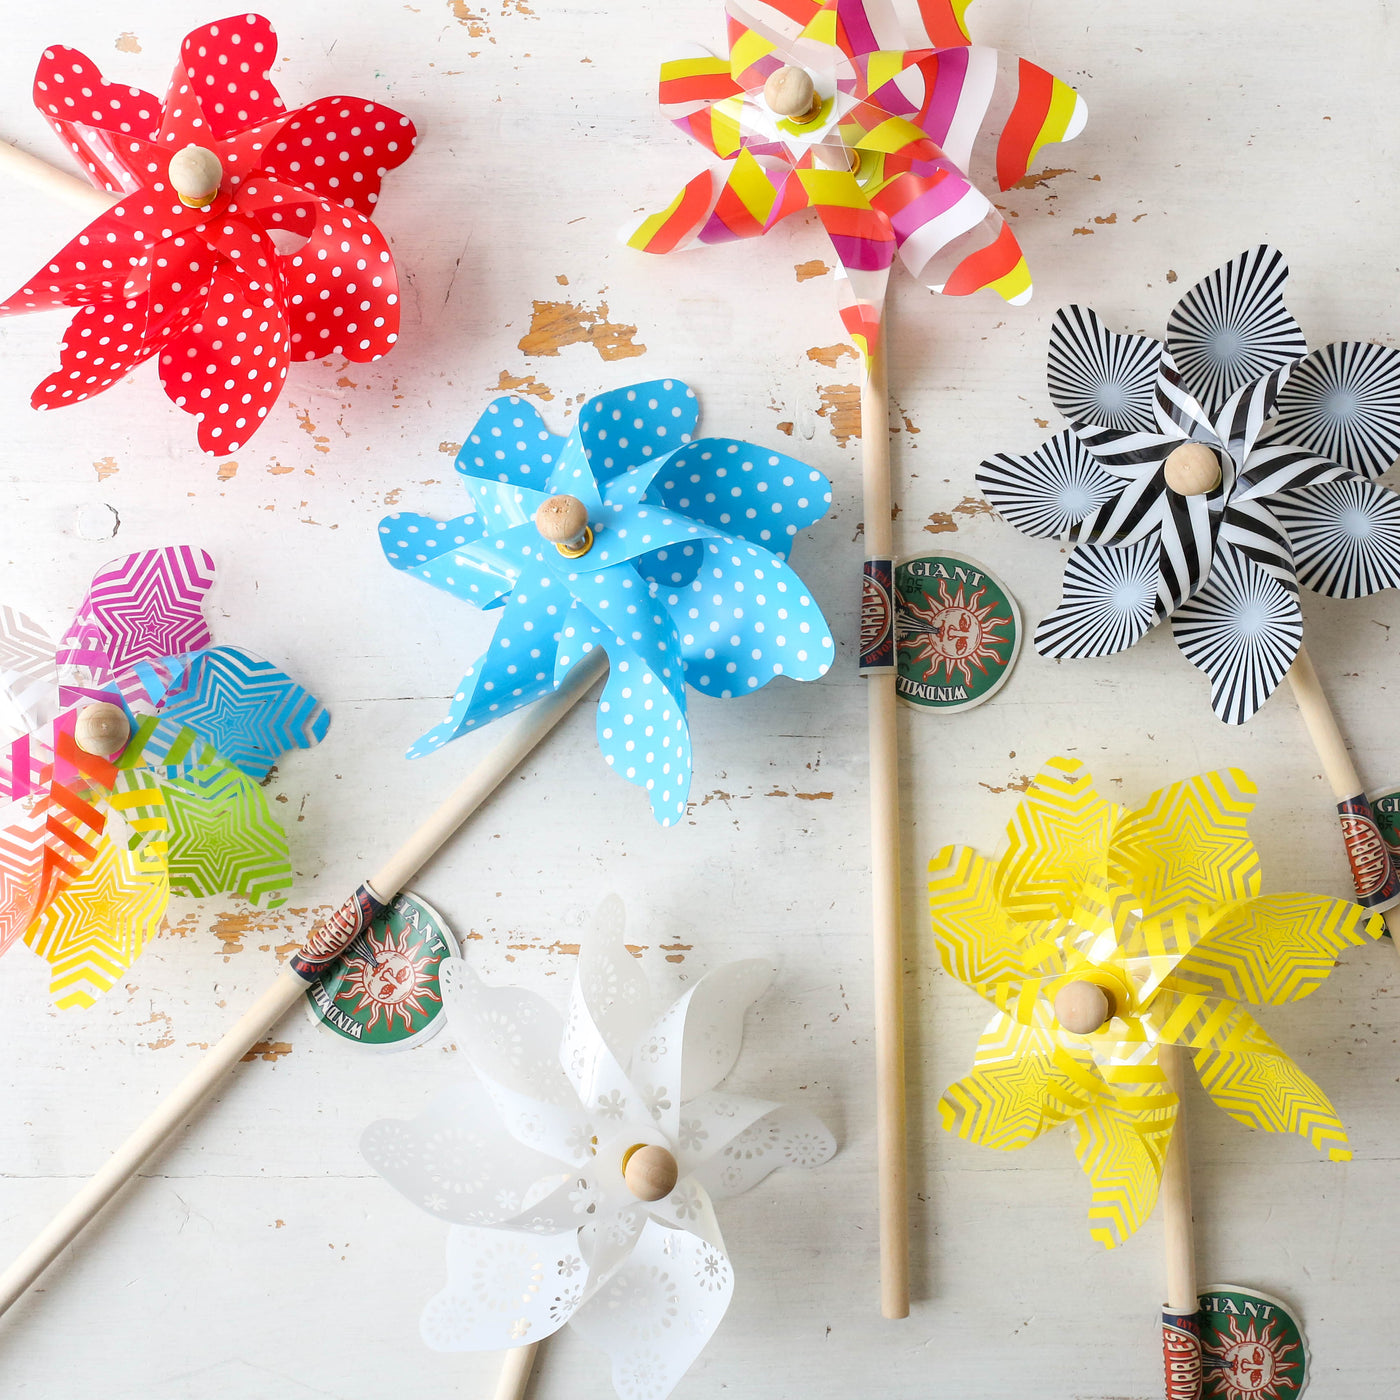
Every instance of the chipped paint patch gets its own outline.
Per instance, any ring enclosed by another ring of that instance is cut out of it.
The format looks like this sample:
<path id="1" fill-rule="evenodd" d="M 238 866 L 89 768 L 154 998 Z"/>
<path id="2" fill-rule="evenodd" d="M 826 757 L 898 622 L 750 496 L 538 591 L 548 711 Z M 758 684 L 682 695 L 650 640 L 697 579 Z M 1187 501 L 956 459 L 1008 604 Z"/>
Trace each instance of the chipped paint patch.
<path id="1" fill-rule="evenodd" d="M 1024 794 L 1034 782 L 1032 775 L 1023 774 L 1008 781 L 1006 785 L 999 787 L 983 782 L 978 783 L 992 794 L 1000 794 L 1010 791 Z"/>
<path id="2" fill-rule="evenodd" d="M 262 1040 L 254 1044 L 251 1048 L 242 1058 L 241 1062 L 247 1063 L 259 1058 L 267 1062 L 274 1063 L 281 1058 L 292 1053 L 292 1047 L 290 1043 L 285 1041 L 276 1041 Z"/>
<path id="3" fill-rule="evenodd" d="M 438 448 L 439 453 L 450 455 L 455 457 L 461 450 L 462 444 L 459 442 L 444 441 L 439 443 Z"/>
<path id="4" fill-rule="evenodd" d="M 954 514 L 965 517 L 986 516 L 995 516 L 995 510 L 990 502 L 983 497 L 965 496 L 953 509 Z"/>
<path id="5" fill-rule="evenodd" d="M 99 483 L 121 470 L 113 457 L 109 456 L 92 463 Z"/>
<path id="6" fill-rule="evenodd" d="M 131 32 L 124 32 L 115 40 L 115 49 L 120 52 L 135 54 L 143 51 L 137 36 Z"/>
<path id="7" fill-rule="evenodd" d="M 834 791 L 803 792 L 794 790 L 790 791 L 778 788 L 763 794 L 768 797 L 788 797 L 803 801 L 809 801 L 834 800 Z"/>
<path id="8" fill-rule="evenodd" d="M 794 423 L 791 421 L 780 421 L 776 426 L 777 430 L 790 437 L 794 434 Z"/>
<path id="9" fill-rule="evenodd" d="M 816 410 L 816 415 L 827 419 L 833 436 L 841 447 L 845 448 L 852 439 L 859 439 L 861 435 L 861 420 L 860 387 L 853 383 L 817 386 L 822 405 Z"/>
<path id="10" fill-rule="evenodd" d="M 311 437 L 315 450 L 321 453 L 329 453 L 329 440 L 327 436 L 318 434 L 316 426 L 311 419 L 309 410 L 298 408 L 295 404 L 290 404 L 296 414 L 298 425 Z"/>
<path id="11" fill-rule="evenodd" d="M 281 475 L 291 473 L 295 468 L 281 464 L 279 460 L 275 458 L 270 459 L 270 464 L 267 469 L 267 473 L 273 475 Z"/>
<path id="12" fill-rule="evenodd" d="M 174 1036 L 171 1029 L 172 1025 L 172 1018 L 166 1013 L 153 1010 L 151 1016 L 145 1021 L 137 1023 L 141 1026 L 159 1025 L 160 1029 L 156 1034 L 156 1038 L 143 1044 L 145 1048 L 151 1050 L 162 1050 L 174 1044 Z"/>
<path id="13" fill-rule="evenodd" d="M 552 389 L 538 381 L 534 375 L 518 376 L 511 375 L 503 369 L 495 387 L 498 391 L 535 397 L 543 401 L 552 401 L 555 397 Z"/>
<path id="14" fill-rule="evenodd" d="M 239 468 L 238 461 L 227 461 L 218 466 L 216 476 L 219 481 L 227 481 L 235 478 Z"/>
<path id="15" fill-rule="evenodd" d="M 462 0 L 449 0 L 448 7 L 457 22 L 467 28 L 470 35 L 475 38 L 487 37 L 493 44 L 496 40 L 490 35 L 489 26 L 485 16 L 474 11 Z"/>
<path id="16" fill-rule="evenodd" d="M 835 368 L 839 360 L 844 357 L 857 359 L 857 353 L 853 346 L 846 343 L 838 343 L 830 346 L 809 348 L 806 352 L 806 356 L 810 360 L 830 368 Z"/>
<path id="17" fill-rule="evenodd" d="M 930 515 L 926 524 L 922 527 L 925 533 L 936 534 L 958 531 L 959 526 L 956 517 L 995 516 L 995 511 L 990 502 L 980 497 L 966 496 L 949 512 L 935 512 Z"/>
<path id="18" fill-rule="evenodd" d="M 1031 190 L 1042 187 L 1050 181 L 1063 175 L 1075 173 L 1072 168 L 1054 168 L 1036 172 L 1030 172 L 1009 188 Z"/>
<path id="19" fill-rule="evenodd" d="M 935 534 L 951 532 L 956 532 L 959 528 L 951 513 L 947 512 L 935 512 L 929 516 L 927 522 L 923 527 L 924 532 Z"/>
<path id="20" fill-rule="evenodd" d="M 830 267 L 818 258 L 795 265 L 796 279 L 799 283 L 826 275 L 831 271 Z"/>
<path id="21" fill-rule="evenodd" d="M 392 506 L 398 503 L 402 495 L 403 488 L 393 488 L 385 493 L 383 499 L 383 504 L 387 506 Z"/>
<path id="22" fill-rule="evenodd" d="M 602 301 L 595 309 L 570 302 L 547 302 L 535 300 L 532 304 L 531 330 L 518 342 L 518 348 L 528 356 L 557 356 L 561 348 L 576 344 L 590 344 L 605 361 L 635 357 L 646 353 L 646 346 L 634 343 L 637 326 L 610 322 L 608 304 Z"/>

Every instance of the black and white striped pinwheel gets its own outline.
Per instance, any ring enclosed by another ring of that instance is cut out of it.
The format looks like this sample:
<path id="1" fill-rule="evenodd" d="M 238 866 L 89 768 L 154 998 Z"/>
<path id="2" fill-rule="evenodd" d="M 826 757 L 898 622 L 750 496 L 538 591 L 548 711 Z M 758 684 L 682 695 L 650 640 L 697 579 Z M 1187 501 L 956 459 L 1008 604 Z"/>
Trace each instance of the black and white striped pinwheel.
<path id="1" fill-rule="evenodd" d="M 1212 709 L 1227 724 L 1250 719 L 1289 671 L 1303 639 L 1299 584 L 1330 597 L 1357 597 L 1400 585 L 1400 494 L 1376 481 L 1400 455 L 1400 349 L 1343 341 L 1309 353 L 1301 330 L 1281 299 L 1288 268 L 1278 250 L 1262 245 L 1235 258 L 1189 289 L 1169 317 L 1165 344 L 1144 336 L 1114 334 L 1085 306 L 1060 309 L 1051 334 L 1048 373 L 1050 397 L 1071 425 L 1025 457 L 999 454 L 980 464 L 977 481 L 1001 514 L 1025 534 L 1072 541 L 1060 605 L 1037 627 L 1035 646 L 1046 657 L 1100 657 L 1124 650 L 1169 617 L 1180 651 L 1212 680 Z"/>

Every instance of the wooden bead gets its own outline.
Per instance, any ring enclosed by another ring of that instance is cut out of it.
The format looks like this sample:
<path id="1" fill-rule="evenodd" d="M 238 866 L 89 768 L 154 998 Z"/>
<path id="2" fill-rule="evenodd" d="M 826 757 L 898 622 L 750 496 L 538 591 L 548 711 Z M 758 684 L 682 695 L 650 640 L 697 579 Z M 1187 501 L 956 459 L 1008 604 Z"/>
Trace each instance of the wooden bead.
<path id="1" fill-rule="evenodd" d="M 186 206 L 194 208 L 203 208 L 211 204 L 217 195 L 222 181 L 222 165 L 215 152 L 205 147 L 190 145 L 174 153 L 167 170 L 171 185 Z"/>
<path id="2" fill-rule="evenodd" d="M 75 723 L 74 736 L 78 747 L 90 754 L 107 757 L 122 749 L 130 737 L 130 726 L 123 710 L 117 705 L 106 702 L 97 702 L 84 707 L 79 713 Z"/>
<path id="3" fill-rule="evenodd" d="M 1063 1029 L 1078 1035 L 1089 1035 L 1098 1031 L 1109 1021 L 1111 1009 L 1107 995 L 1097 984 L 1086 980 L 1076 980 L 1066 984 L 1056 993 L 1053 1005 L 1056 1018 Z"/>
<path id="4" fill-rule="evenodd" d="M 588 510 L 582 501 L 572 495 L 562 494 L 549 498 L 536 511 L 535 522 L 540 535 L 549 542 L 572 548 L 580 544 L 588 527 Z"/>
<path id="5" fill-rule="evenodd" d="M 1167 486 L 1179 494 L 1186 496 L 1205 494 L 1221 484 L 1222 475 L 1218 456 L 1215 450 L 1200 442 L 1186 442 L 1174 449 L 1166 459 L 1164 473 Z"/>
<path id="6" fill-rule="evenodd" d="M 770 109 L 778 116 L 803 122 L 815 114 L 822 104 L 810 74 L 800 67 L 784 66 L 771 74 L 764 84 L 764 98 Z"/>
<path id="7" fill-rule="evenodd" d="M 629 1191 L 638 1199 L 650 1202 L 658 1201 L 671 1194 L 677 1184 L 679 1172 L 675 1157 L 665 1147 L 638 1144 L 628 1150 L 623 1159 L 623 1177 Z"/>

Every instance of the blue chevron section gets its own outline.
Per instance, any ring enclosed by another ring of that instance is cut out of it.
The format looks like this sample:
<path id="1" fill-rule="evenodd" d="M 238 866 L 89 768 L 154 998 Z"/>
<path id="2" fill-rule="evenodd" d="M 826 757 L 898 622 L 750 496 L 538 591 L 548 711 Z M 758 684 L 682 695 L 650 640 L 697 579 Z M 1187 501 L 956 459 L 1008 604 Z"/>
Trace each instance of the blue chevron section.
<path id="1" fill-rule="evenodd" d="M 325 737 L 331 717 L 316 698 L 273 665 L 247 652 L 233 647 L 213 647 L 186 656 L 184 672 L 164 698 L 160 708 L 161 717 L 192 728 L 223 756 L 251 777 L 261 782 L 281 753 L 296 747 L 309 747 Z"/>

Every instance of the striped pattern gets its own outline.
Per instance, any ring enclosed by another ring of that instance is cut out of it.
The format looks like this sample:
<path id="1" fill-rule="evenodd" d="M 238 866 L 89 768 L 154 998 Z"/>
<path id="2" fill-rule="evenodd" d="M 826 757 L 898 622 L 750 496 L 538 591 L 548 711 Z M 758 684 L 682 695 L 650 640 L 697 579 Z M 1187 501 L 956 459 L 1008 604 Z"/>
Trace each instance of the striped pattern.
<path id="1" fill-rule="evenodd" d="M 1085 123 L 1085 105 L 1074 90 L 1033 64 L 968 45 L 961 0 L 922 0 L 916 21 L 897 14 L 892 0 L 729 0 L 729 60 L 696 56 L 663 65 L 660 96 L 667 117 L 725 163 L 692 179 L 665 209 L 642 219 L 626 234 L 629 246 L 655 253 L 761 235 L 792 211 L 815 209 L 832 241 L 842 272 L 838 291 L 843 322 L 867 361 L 878 331 L 887 271 L 896 252 L 910 273 L 937 292 L 959 296 L 989 287 L 1014 304 L 1029 298 L 1031 280 L 1015 236 L 977 183 L 973 169 L 990 169 L 1003 190 L 1022 178 L 1047 144 L 1071 139 Z M 824 104 L 811 122 L 776 120 L 761 96 L 765 78 L 787 62 L 812 72 Z"/>
<path id="2" fill-rule="evenodd" d="M 1079 888 L 1092 876 L 1103 872 L 1110 834 L 1123 809 L 1098 795 L 1091 775 L 1077 759 L 1056 758 L 1049 761 L 1023 797 L 1007 828 L 1007 848 L 995 872 L 995 899 L 1017 921 L 1064 919 L 1071 916 Z M 951 967 L 947 969 L 965 981 L 971 980 Z"/>
<path id="3" fill-rule="evenodd" d="M 1071 422 L 1127 432 L 1154 432 L 1157 426 L 1153 403 L 1162 345 L 1148 337 L 1110 333 L 1090 308 L 1073 305 L 1058 310 L 1052 324 L 1047 376 L 1050 395 L 1055 407 Z"/>
<path id="4" fill-rule="evenodd" d="M 1276 415 L 1268 436 L 1310 451 L 1372 480 L 1388 470 L 1400 455 L 1400 350 L 1386 346 L 1354 342 L 1337 342 L 1310 353 L 1295 367 L 1278 399 Z"/>
<path id="5" fill-rule="evenodd" d="M 1120 548 L 1084 543 L 1072 550 L 1065 567 L 1061 604 L 1039 624 L 1034 635 L 1035 647 L 1042 655 L 1053 658 L 1106 656 L 1129 648 L 1158 621 L 1158 597 L 1162 584 L 1159 540 L 1154 536 Z"/>
<path id="6" fill-rule="evenodd" d="M 1096 523 L 1100 508 L 1122 493 L 1123 483 L 1105 471 L 1072 430 L 1064 430 L 1024 457 L 1012 457 L 1002 453 L 983 461 L 976 472 L 979 486 L 1000 514 L 1022 532 L 1031 536 L 1073 541 L 1080 537 L 1080 525 Z"/>
<path id="7" fill-rule="evenodd" d="M 1132 1086 L 1140 1091 L 1096 1106 L 1076 1120 L 1075 1154 L 1092 1187 L 1089 1221 L 1090 1237 L 1107 1249 L 1124 1243 L 1150 1215 L 1156 1200 L 1163 1163 L 1175 1123 L 1176 1101 L 1158 1070 L 1158 1078 Z"/>
<path id="8" fill-rule="evenodd" d="M 1326 596 L 1340 598 L 1366 596 L 1385 588 L 1400 587 L 1400 497 L 1394 490 L 1358 476 L 1285 492 L 1273 502 L 1274 513 L 1288 534 L 1299 583 Z"/>
<path id="9" fill-rule="evenodd" d="M 1207 585 L 1179 607 L 1172 618 L 1173 633 L 1181 653 L 1211 679 L 1211 706 L 1217 717 L 1227 724 L 1241 724 L 1252 718 L 1289 671 L 1303 639 L 1303 621 L 1297 593 L 1231 543 L 1223 542 Z"/>
<path id="10" fill-rule="evenodd" d="M 0 737 L 11 739 L 40 728 L 55 717 L 57 710 L 57 679 L 53 641 L 39 624 L 15 609 L 0 604 L 0 703 L 6 707 L 0 714 Z"/>
<path id="11" fill-rule="evenodd" d="M 1188 377 L 1207 412 L 1213 417 L 1242 385 L 1293 363 L 1307 353 L 1306 342 L 1296 321 L 1283 303 L 1282 294 L 1288 275 L 1287 264 L 1279 250 L 1263 244 L 1226 263 L 1187 291 L 1168 320 L 1166 347 L 1183 374 Z"/>
<path id="12" fill-rule="evenodd" d="M 998 902 L 995 888 L 998 872 L 994 865 L 967 847 L 949 846 L 933 857 L 928 868 L 929 904 L 933 935 L 940 960 L 948 973 L 978 990 L 989 989 L 993 983 L 1019 976 L 1022 968 L 1021 945 L 1025 932 Z"/>

